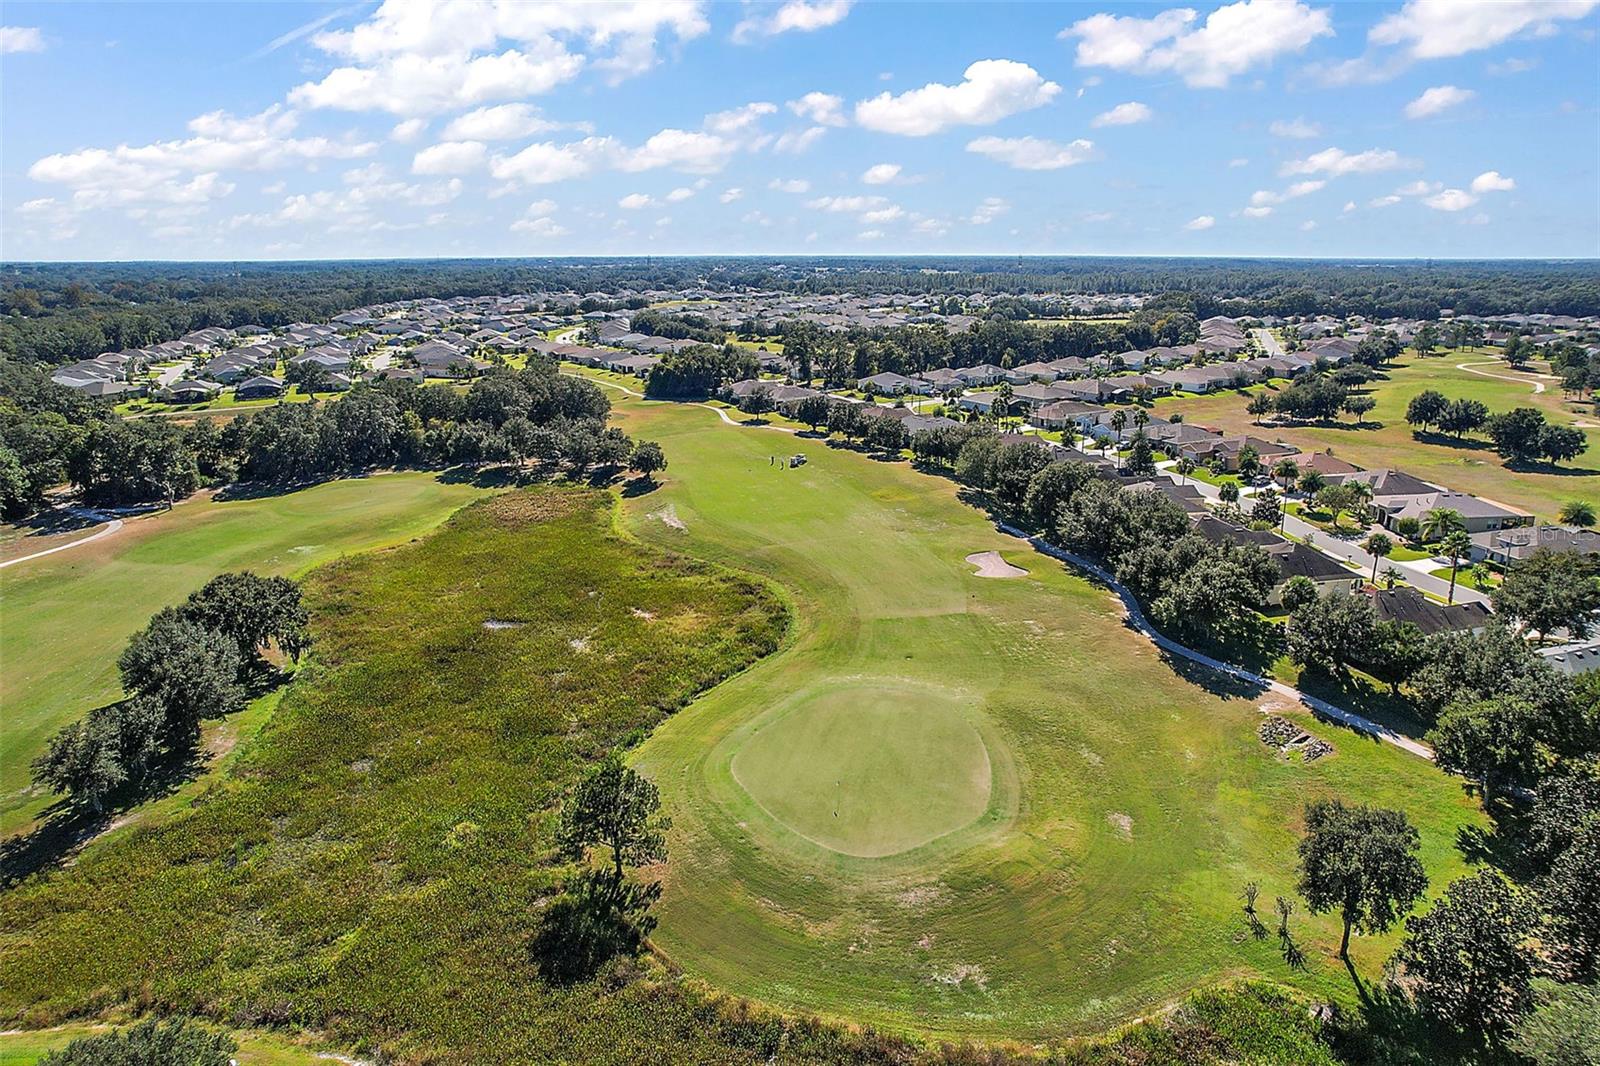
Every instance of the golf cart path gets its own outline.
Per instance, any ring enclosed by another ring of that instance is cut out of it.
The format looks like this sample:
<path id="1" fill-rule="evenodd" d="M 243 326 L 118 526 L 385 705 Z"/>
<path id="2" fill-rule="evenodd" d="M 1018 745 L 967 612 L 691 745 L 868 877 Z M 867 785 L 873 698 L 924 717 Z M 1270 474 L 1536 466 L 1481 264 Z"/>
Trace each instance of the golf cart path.
<path id="1" fill-rule="evenodd" d="M 1482 376 L 1510 382 L 1531 385 L 1533 394 L 1542 394 L 1547 390 L 1543 381 L 1555 381 L 1560 380 L 1552 375 L 1542 374 L 1530 374 L 1518 377 L 1493 373 L 1477 369 L 1476 367 L 1502 365 L 1497 361 L 1455 364 L 1456 369 Z M 1527 380 L 1531 377 L 1544 380 Z"/>
<path id="2" fill-rule="evenodd" d="M 1298 702 L 1318 717 L 1335 722 L 1413 755 L 1431 761 L 1435 756 L 1430 746 L 1398 733 L 1386 726 L 1286 684 L 1214 658 L 1177 642 L 1159 632 L 1147 619 L 1131 592 L 1098 564 L 1060 548 L 1009 524 L 998 522 L 996 528 L 1009 535 L 1026 541 L 1035 551 L 1078 568 L 1105 584 L 1118 595 L 1134 628 L 1163 650 L 1233 678 L 1253 684 Z M 704 403 L 693 404 L 717 412 L 724 423 L 735 426 L 749 425 L 729 418 L 724 410 Z M 642 393 L 611 382 L 595 381 L 641 399 Z M 794 432 L 786 427 L 765 426 L 779 431 Z"/>
<path id="3" fill-rule="evenodd" d="M 1313 712 L 1318 717 L 1334 721 L 1421 758 L 1433 760 L 1434 754 L 1428 745 L 1404 736 L 1379 723 L 1285 684 L 1232 664 L 1226 663 L 1176 642 L 1158 631 L 1149 623 L 1132 594 L 1106 570 L 1090 560 L 1059 548 L 1008 524 L 999 523 L 996 528 L 1007 534 L 1027 541 L 1036 551 L 1086 572 L 1109 587 L 1117 594 L 1132 625 L 1161 649 L 1231 677 L 1261 686 L 1275 693 L 1295 700 Z"/>
<path id="4" fill-rule="evenodd" d="M 686 405 L 699 407 L 715 412 L 725 424 L 736 426 L 755 428 L 764 428 L 792 434 L 797 432 L 794 428 L 761 423 L 749 423 L 736 420 L 730 417 L 725 408 L 715 406 L 709 403 L 690 401 Z M 605 387 L 620 391 L 629 396 L 641 399 L 647 398 L 644 394 L 620 384 L 580 374 L 562 371 L 570 376 Z"/>
<path id="5" fill-rule="evenodd" d="M 124 527 L 124 520 L 113 517 L 103 528 L 83 538 L 24 556 L 0 562 L 0 569 L 40 558 L 96 541 L 116 533 Z"/>

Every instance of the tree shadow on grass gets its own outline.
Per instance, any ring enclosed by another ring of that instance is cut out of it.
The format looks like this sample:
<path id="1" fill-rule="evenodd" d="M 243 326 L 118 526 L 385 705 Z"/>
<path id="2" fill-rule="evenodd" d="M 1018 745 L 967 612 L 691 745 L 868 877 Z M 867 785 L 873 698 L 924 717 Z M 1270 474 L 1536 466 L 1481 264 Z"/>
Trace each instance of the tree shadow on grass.
<path id="1" fill-rule="evenodd" d="M 503 464 L 487 465 L 458 464 L 439 471 L 438 480 L 444 484 L 464 484 L 482 488 L 500 488 L 511 487 L 521 482 L 519 472 L 514 468 Z"/>
<path id="2" fill-rule="evenodd" d="M 15 520 L 12 524 L 22 532 L 23 537 L 42 537 L 72 533 L 88 529 L 103 523 L 105 519 L 97 514 L 75 509 L 51 509 L 28 517 Z"/>
<path id="3" fill-rule="evenodd" d="M 1468 437 L 1456 437 L 1446 433 L 1423 429 L 1414 429 L 1411 437 L 1420 443 L 1441 447 L 1470 451 L 1485 451 L 1492 450 L 1492 445 L 1489 441 Z"/>
<path id="4" fill-rule="evenodd" d="M 203 774 L 207 763 L 203 752 L 194 752 L 182 757 L 165 760 L 152 766 L 143 779 L 123 786 L 106 798 L 101 811 L 80 807 L 62 798 L 44 810 L 40 823 L 31 831 L 9 838 L 0 844 L 0 888 L 7 888 L 37 873 L 59 866 L 74 856 L 97 837 L 117 825 L 121 818 L 148 803 L 171 795 Z"/>
<path id="5" fill-rule="evenodd" d="M 1505 464 L 1506 469 L 1516 473 L 1528 473 L 1562 477 L 1585 477 L 1600 476 L 1600 469 L 1560 465 L 1548 461 L 1534 462 L 1511 461 Z"/>
<path id="6" fill-rule="evenodd" d="M 662 483 L 657 479 L 640 476 L 631 478 L 624 482 L 621 492 L 621 497 L 630 499 L 647 495 L 660 488 Z"/>
<path id="7" fill-rule="evenodd" d="M 1422 1013 L 1409 995 L 1389 984 L 1365 983 L 1348 961 L 1345 965 L 1355 985 L 1360 1004 L 1357 1012 L 1340 1012 L 1326 1030 L 1327 1038 L 1338 1060 L 1345 1063 L 1410 1064 L 1422 1066 L 1505 1066 L 1522 1061 L 1493 1045 L 1481 1043 L 1441 1025 Z"/>

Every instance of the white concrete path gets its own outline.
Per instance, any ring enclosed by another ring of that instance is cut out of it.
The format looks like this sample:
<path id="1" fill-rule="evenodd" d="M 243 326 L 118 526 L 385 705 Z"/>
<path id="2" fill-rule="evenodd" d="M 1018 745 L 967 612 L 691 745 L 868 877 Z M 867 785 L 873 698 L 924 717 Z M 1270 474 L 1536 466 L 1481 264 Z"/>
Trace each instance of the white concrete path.
<path id="1" fill-rule="evenodd" d="M 1336 722 L 1411 754 L 1432 761 L 1432 747 L 1396 732 L 1388 727 L 1285 684 L 1232 664 L 1226 663 L 1183 645 L 1162 634 L 1149 623 L 1133 595 L 1103 568 L 1087 559 L 1057 547 L 1010 525 L 999 523 L 1000 531 L 1027 541 L 1036 551 L 1080 569 L 1106 585 L 1117 594 L 1132 625 L 1141 633 L 1165 651 L 1236 679 L 1250 683 L 1297 701 L 1319 717 Z"/>
<path id="2" fill-rule="evenodd" d="M 0 569 L 2 569 L 81 546 L 114 534 L 124 527 L 124 521 L 119 518 L 112 518 L 103 528 L 83 538 L 24 556 L 0 562 Z"/>
<path id="3" fill-rule="evenodd" d="M 1491 373 L 1476 368 L 1486 366 L 1501 366 L 1506 365 L 1499 361 L 1467 363 L 1456 364 L 1456 369 L 1482 376 L 1515 383 L 1531 385 L 1533 394 L 1542 394 L 1547 390 L 1544 381 L 1557 381 L 1561 380 L 1553 375 L 1530 373 L 1519 376 Z"/>

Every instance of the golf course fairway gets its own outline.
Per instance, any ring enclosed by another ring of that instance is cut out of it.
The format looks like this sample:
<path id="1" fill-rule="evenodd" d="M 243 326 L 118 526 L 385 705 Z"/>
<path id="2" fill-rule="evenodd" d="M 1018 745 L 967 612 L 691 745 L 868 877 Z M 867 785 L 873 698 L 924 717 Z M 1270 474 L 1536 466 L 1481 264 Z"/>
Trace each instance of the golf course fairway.
<path id="1" fill-rule="evenodd" d="M 1482 819 L 1460 783 L 1415 757 L 1313 720 L 1270 693 L 1231 690 L 1205 675 L 1178 670 L 1124 623 L 1113 596 L 995 529 L 947 480 L 776 428 L 734 427 L 702 407 L 651 402 L 612 392 L 621 425 L 637 439 L 660 440 L 671 463 L 657 488 L 624 499 L 622 524 L 645 541 L 766 577 L 791 601 L 795 621 L 782 648 L 669 718 L 632 756 L 659 787 L 672 825 L 655 947 L 694 978 L 768 1004 L 930 1037 L 1039 1041 L 1101 1030 L 1151 1012 L 1196 987 L 1239 976 L 1265 976 L 1336 998 L 1354 998 L 1331 917 L 1294 913 L 1290 931 L 1310 960 L 1299 972 L 1282 962 L 1278 938 L 1251 934 L 1239 893 L 1254 880 L 1264 900 L 1295 896 L 1295 850 L 1304 803 L 1324 795 L 1406 809 L 1421 831 L 1424 861 L 1436 889 L 1465 869 L 1456 833 Z M 1254 734 L 1264 709 L 1295 716 L 1338 749 L 1311 765 L 1262 744 Z M 977 576 L 967 556 L 993 550 L 1028 572 L 1003 581 Z M 1394 944 L 1392 936 L 1355 941 L 1355 964 L 1373 975 Z M 799 451 L 809 462 L 795 468 L 777 460 Z"/>

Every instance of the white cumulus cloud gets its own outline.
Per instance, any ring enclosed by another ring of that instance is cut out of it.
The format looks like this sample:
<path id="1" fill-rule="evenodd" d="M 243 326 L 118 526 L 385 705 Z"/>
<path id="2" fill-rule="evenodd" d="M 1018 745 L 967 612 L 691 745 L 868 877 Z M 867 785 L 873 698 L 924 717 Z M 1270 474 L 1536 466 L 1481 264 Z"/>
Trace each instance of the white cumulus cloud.
<path id="1" fill-rule="evenodd" d="M 1153 110 L 1141 102 L 1127 102 L 1118 105 L 1096 116 L 1091 122 L 1091 126 L 1098 127 L 1119 126 L 1137 124 L 1150 120 L 1153 116 Z"/>
<path id="2" fill-rule="evenodd" d="M 986 136 L 969 142 L 967 150 L 995 160 L 1015 169 L 1036 171 L 1059 169 L 1076 165 L 1096 158 L 1093 141 L 1078 139 L 1066 144 L 1034 137 L 1005 138 Z"/>
<path id="3" fill-rule="evenodd" d="M 1515 188 L 1515 183 L 1513 179 L 1502 176 L 1498 171 L 1491 170 L 1478 175 L 1471 183 L 1471 190 L 1475 193 L 1482 193 L 1496 191 L 1509 191 Z"/>
<path id="4" fill-rule="evenodd" d="M 1186 223 L 1183 228 L 1189 231 L 1201 231 L 1211 229 L 1215 224 L 1215 217 L 1208 215 L 1200 215 Z"/>
<path id="5" fill-rule="evenodd" d="M 1415 99 L 1406 104 L 1404 111 L 1406 118 L 1419 119 L 1430 117 L 1468 101 L 1476 95 L 1474 91 L 1450 85 L 1443 85 L 1427 89 Z"/>
<path id="6" fill-rule="evenodd" d="M 1451 212 L 1463 210 L 1477 202 L 1477 197 L 1469 192 L 1455 188 L 1447 188 L 1431 196 L 1425 197 L 1422 202 L 1427 206 L 1436 210 Z"/>
<path id="7" fill-rule="evenodd" d="M 841 97 L 814 90 L 795 100 L 788 101 L 786 105 L 791 112 L 816 124 L 830 126 L 844 126 L 849 122 L 843 111 L 843 101 Z"/>
<path id="8" fill-rule="evenodd" d="M 401 121 L 394 126 L 390 133 L 391 140 L 401 143 L 411 143 L 418 139 L 426 129 L 428 124 L 426 119 L 415 118 Z"/>
<path id="9" fill-rule="evenodd" d="M 1060 92 L 1060 86 L 1041 77 L 1035 69 L 1024 63 L 999 58 L 976 61 L 964 71 L 964 80 L 956 86 L 934 83 L 895 96 L 887 92 L 856 104 L 855 113 L 857 123 L 871 130 L 909 136 L 927 136 L 958 125 L 988 125 L 1014 114 L 1049 104 Z"/>
<path id="10" fill-rule="evenodd" d="M 866 184 L 873 185 L 881 185 L 891 183 L 898 177 L 902 170 L 901 164 L 881 163 L 869 167 L 861 176 L 861 181 Z"/>
<path id="11" fill-rule="evenodd" d="M 424 148 L 415 155 L 412 166 L 412 173 L 434 175 L 467 173 L 481 168 L 487 157 L 487 147 L 482 141 L 446 141 Z"/>
<path id="12" fill-rule="evenodd" d="M 853 4 L 853 0 L 789 0 L 774 10 L 754 4 L 759 13 L 748 16 L 736 25 L 732 35 L 734 42 L 743 43 L 788 32 L 811 32 L 835 25 L 846 18 Z"/>
<path id="13" fill-rule="evenodd" d="M 0 26 L 0 54 L 32 52 L 43 52 L 47 45 L 39 28 L 18 26 Z"/>
<path id="14" fill-rule="evenodd" d="M 1010 210 L 1010 205 L 1005 199 L 998 197 L 987 197 L 978 206 L 967 220 L 973 225 L 985 225 L 993 221 Z"/>
<path id="15" fill-rule="evenodd" d="M 546 216 L 524 219 L 520 219 L 513 222 L 510 227 L 513 231 L 531 234 L 532 236 L 551 238 L 562 236 L 568 233 L 567 228 L 561 225 L 551 218 Z"/>
<path id="16" fill-rule="evenodd" d="M 1198 13 L 1190 8 L 1174 8 L 1147 18 L 1099 13 L 1071 25 L 1060 36 L 1077 39 L 1076 60 L 1080 66 L 1095 66 L 1142 74 L 1179 74 L 1192 87 L 1220 88 L 1234 77 L 1270 63 L 1280 55 L 1301 51 L 1316 38 L 1333 33 L 1329 12 L 1294 0 L 1242 0 L 1217 8 L 1198 26 Z"/>
<path id="17" fill-rule="evenodd" d="M 1357 153 L 1349 153 L 1334 146 L 1301 159 L 1288 161 L 1280 167 L 1280 174 L 1291 175 L 1324 173 L 1333 176 L 1342 176 L 1352 174 L 1372 173 L 1402 168 L 1413 165 L 1393 150 L 1370 149 Z"/>
<path id="18" fill-rule="evenodd" d="M 486 141 L 515 139 L 559 128 L 559 124 L 544 118 L 537 108 L 527 103 L 509 103 L 479 108 L 456 117 L 445 128 L 441 137 L 447 140 L 475 140 Z"/>
<path id="19" fill-rule="evenodd" d="M 615 3 L 436 3 L 423 0 L 387 0 L 352 29 L 316 33 L 309 39 L 315 47 L 345 64 L 291 90 L 290 101 L 303 106 L 352 110 L 383 110 L 406 116 L 426 115 L 503 100 L 515 100 L 546 92 L 591 68 L 614 80 L 641 73 L 655 64 L 658 42 L 669 34 L 681 43 L 709 30 L 703 4 L 691 0 L 632 0 Z"/>
<path id="20" fill-rule="evenodd" d="M 1559 21 L 1583 18 L 1596 8 L 1598 0 L 1428 0 L 1408 0 L 1400 10 L 1380 20 L 1368 33 L 1373 44 L 1402 46 L 1414 59 L 1446 58 L 1492 47 L 1525 32 L 1543 33 L 1553 30 Z"/>

